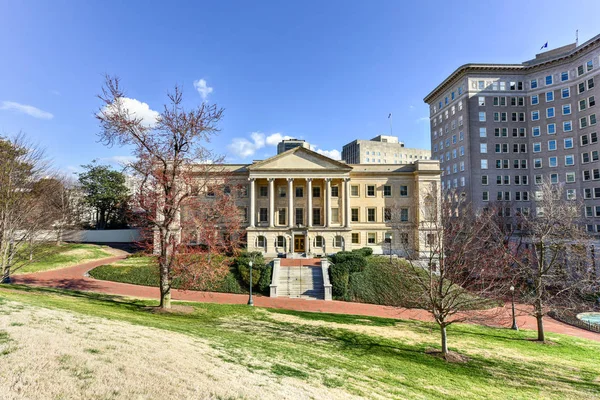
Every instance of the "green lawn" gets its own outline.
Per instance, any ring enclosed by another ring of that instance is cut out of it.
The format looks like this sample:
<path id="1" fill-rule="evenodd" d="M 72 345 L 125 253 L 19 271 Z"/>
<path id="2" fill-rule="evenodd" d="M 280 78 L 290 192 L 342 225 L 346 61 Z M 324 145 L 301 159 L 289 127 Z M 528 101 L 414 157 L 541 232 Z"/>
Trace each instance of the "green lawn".
<path id="1" fill-rule="evenodd" d="M 50 244 L 40 249 L 36 249 L 36 253 L 41 255 L 39 259 L 16 270 L 13 274 L 24 274 L 62 268 L 75 265 L 84 262 L 91 261 L 112 256 L 107 246 L 101 246 L 90 244 L 69 243 L 58 246 Z M 24 257 L 28 257 L 28 254 L 24 254 Z"/>
<path id="2" fill-rule="evenodd" d="M 494 329 L 471 325 L 454 325 L 449 328 L 449 344 L 451 349 L 469 357 L 469 363 L 451 364 L 424 353 L 427 348 L 439 348 L 437 329 L 429 323 L 357 316 L 310 313 L 265 309 L 234 305 L 184 303 L 195 308 L 192 314 L 155 313 L 146 306 L 156 304 L 149 301 L 132 301 L 112 296 L 0 285 L 0 302 L 14 301 L 25 305 L 64 310 L 75 315 L 88 315 L 181 333 L 202 341 L 220 352 L 223 361 L 247 367 L 249 374 L 257 373 L 300 380 L 309 385 L 316 383 L 368 398 L 520 399 L 547 398 L 583 399 L 600 398 L 600 343 L 556 334 L 547 334 L 553 344 L 541 344 L 528 340 L 535 337 L 534 331 L 514 331 L 507 329 Z"/>
<path id="3" fill-rule="evenodd" d="M 112 264 L 101 266 L 94 269 L 89 272 L 90 276 L 96 279 L 135 284 L 140 285 L 159 287 L 159 273 L 157 265 L 156 257 L 150 256 L 133 256 L 116 262 Z"/>

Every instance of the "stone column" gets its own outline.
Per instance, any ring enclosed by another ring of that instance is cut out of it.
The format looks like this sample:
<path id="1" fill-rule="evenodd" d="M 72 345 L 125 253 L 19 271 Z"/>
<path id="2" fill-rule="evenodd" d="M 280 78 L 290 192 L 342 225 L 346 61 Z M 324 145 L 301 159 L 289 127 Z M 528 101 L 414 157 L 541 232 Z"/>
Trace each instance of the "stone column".
<path id="1" fill-rule="evenodd" d="M 255 189 L 255 178 L 249 178 L 250 184 L 250 227 L 255 227 L 255 216 L 256 218 L 255 205 L 256 198 Z"/>
<path id="2" fill-rule="evenodd" d="M 268 185 L 269 207 L 269 227 L 274 227 L 274 211 L 275 203 L 274 182 L 274 178 L 268 178 Z"/>
<path id="3" fill-rule="evenodd" d="M 344 226 L 346 227 L 350 227 L 351 218 L 350 199 L 350 178 L 345 178 L 344 181 L 344 207 L 345 211 L 344 218 Z"/>
<path id="4" fill-rule="evenodd" d="M 326 178 L 325 180 L 326 184 L 325 213 L 325 227 L 330 227 L 331 225 L 331 178 Z"/>
<path id="5" fill-rule="evenodd" d="M 288 184 L 288 188 L 287 192 L 288 198 L 288 226 L 293 229 L 294 223 L 294 209 L 293 211 L 294 206 L 294 202 L 293 183 L 294 179 L 292 178 L 287 178 Z"/>
<path id="6" fill-rule="evenodd" d="M 307 221 L 306 226 L 310 228 L 311 226 L 312 228 L 312 178 L 308 178 L 306 179 L 307 185 Z"/>

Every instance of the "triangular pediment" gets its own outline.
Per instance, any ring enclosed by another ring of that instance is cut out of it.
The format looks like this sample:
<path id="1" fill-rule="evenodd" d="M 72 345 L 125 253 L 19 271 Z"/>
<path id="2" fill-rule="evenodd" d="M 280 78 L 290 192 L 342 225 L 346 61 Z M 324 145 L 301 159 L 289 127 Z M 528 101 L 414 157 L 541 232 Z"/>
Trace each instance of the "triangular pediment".
<path id="1" fill-rule="evenodd" d="M 276 171 L 293 170 L 330 171 L 347 172 L 353 169 L 348 165 L 308 149 L 301 147 L 297 147 L 262 161 L 253 164 L 248 167 L 251 172 L 261 171 L 278 170 Z"/>

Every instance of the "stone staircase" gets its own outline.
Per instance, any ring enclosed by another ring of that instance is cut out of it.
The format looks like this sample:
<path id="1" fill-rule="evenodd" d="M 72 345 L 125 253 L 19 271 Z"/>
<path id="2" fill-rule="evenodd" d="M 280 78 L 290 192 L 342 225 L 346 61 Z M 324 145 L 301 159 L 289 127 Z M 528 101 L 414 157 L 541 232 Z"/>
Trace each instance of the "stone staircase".
<path id="1" fill-rule="evenodd" d="M 279 272 L 279 277 L 278 288 L 279 286 L 278 296 L 294 298 L 317 299 L 325 299 L 325 293 L 322 270 L 321 266 L 299 266 L 281 266 Z"/>

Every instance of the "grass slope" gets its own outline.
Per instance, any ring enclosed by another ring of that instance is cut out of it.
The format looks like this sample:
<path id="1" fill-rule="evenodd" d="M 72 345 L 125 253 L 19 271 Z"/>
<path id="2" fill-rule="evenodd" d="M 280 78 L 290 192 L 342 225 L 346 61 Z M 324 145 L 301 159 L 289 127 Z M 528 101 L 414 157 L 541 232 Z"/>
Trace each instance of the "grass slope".
<path id="1" fill-rule="evenodd" d="M 157 264 L 156 257 L 148 256 L 134 256 L 116 262 L 112 264 L 100 266 L 90 271 L 89 275 L 96 279 L 141 285 L 158 287 L 160 279 Z"/>
<path id="2" fill-rule="evenodd" d="M 218 351 L 223 361 L 246 367 L 249 372 L 300 380 L 307 385 L 319 385 L 343 390 L 350 394 L 371 398 L 520 399 L 545 398 L 581 399 L 600 398 L 600 343 L 561 335 L 548 334 L 554 345 L 544 345 L 527 340 L 535 337 L 535 332 L 488 328 L 470 325 L 453 325 L 449 330 L 450 348 L 469 357 L 470 361 L 464 364 L 450 364 L 424 353 L 427 348 L 438 348 L 438 333 L 433 325 L 428 323 L 359 316 L 323 314 L 251 308 L 247 306 L 185 303 L 195 309 L 192 314 L 156 313 L 146 307 L 155 303 L 147 301 L 129 301 L 113 296 L 11 286 L 0 286 L 0 300 L 66 311 L 185 334 L 205 342 Z"/>
<path id="3" fill-rule="evenodd" d="M 112 256 L 113 254 L 107 251 L 108 247 L 89 244 L 70 243 L 59 246 L 49 244 L 43 249 L 39 249 L 38 252 L 43 255 L 37 260 L 18 269 L 14 274 L 22 274 L 38 272 L 62 268 L 79 264 L 79 263 L 91 261 Z"/>

